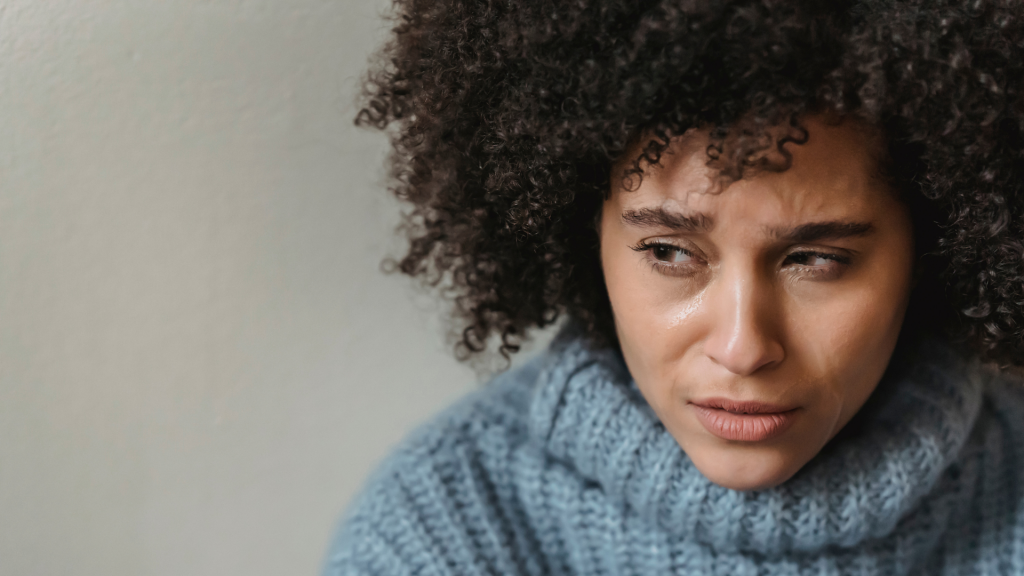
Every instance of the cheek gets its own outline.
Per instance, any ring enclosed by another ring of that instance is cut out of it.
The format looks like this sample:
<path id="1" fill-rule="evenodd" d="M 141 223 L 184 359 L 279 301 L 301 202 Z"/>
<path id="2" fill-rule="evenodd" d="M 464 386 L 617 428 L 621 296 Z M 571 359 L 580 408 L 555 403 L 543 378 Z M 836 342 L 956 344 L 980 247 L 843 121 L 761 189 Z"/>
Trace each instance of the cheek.
<path id="1" fill-rule="evenodd" d="M 631 250 L 609 250 L 602 248 L 602 259 L 606 283 L 615 321 L 615 326 L 622 351 L 630 368 L 638 382 L 647 380 L 650 375 L 660 382 L 665 380 L 662 376 L 670 372 L 697 338 L 698 333 L 696 319 L 702 309 L 705 289 L 701 282 L 659 276 L 641 256 Z"/>
<path id="2" fill-rule="evenodd" d="M 602 260 L 606 285 L 613 313 L 615 328 L 622 352 L 635 378 L 644 381 L 644 373 L 648 372 L 656 363 L 652 357 L 657 355 L 655 348 L 662 340 L 658 338 L 643 338 L 645 334 L 659 334 L 662 319 L 655 303 L 651 301 L 639 264 L 622 250 L 609 249 L 606 243 L 602 241 Z"/>
<path id="3" fill-rule="evenodd" d="M 693 321 L 700 316 L 705 293 L 699 282 L 689 282 L 684 279 L 661 277 L 641 255 L 627 247 L 631 244 L 626 238 L 617 238 L 612 234 L 602 234 L 601 249 L 601 260 L 621 351 L 632 375 L 651 404 L 657 406 L 670 401 L 673 385 L 692 345 L 698 338 L 697 323 Z"/>
<path id="4" fill-rule="evenodd" d="M 892 267 L 889 274 L 866 270 L 863 280 L 855 283 L 842 293 L 816 305 L 801 302 L 792 313 L 790 353 L 799 356 L 809 373 L 809 379 L 817 378 L 826 385 L 821 389 L 822 399 L 838 416 L 837 426 L 841 427 L 857 412 L 876 387 L 889 362 L 901 329 L 910 285 L 909 272 L 904 274 L 902 267 Z"/>

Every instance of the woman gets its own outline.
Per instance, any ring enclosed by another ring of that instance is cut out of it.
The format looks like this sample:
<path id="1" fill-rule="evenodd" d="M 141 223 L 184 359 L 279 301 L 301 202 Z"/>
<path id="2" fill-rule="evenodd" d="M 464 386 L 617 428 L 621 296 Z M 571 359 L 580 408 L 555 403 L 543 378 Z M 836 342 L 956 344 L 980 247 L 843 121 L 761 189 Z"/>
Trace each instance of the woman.
<path id="1" fill-rule="evenodd" d="M 329 559 L 326 574 L 1024 574 L 1024 390 L 996 368 L 1024 364 L 1024 10 L 1017 2 L 927 2 L 651 1 L 503 2 L 406 0 L 397 2 L 396 31 L 370 81 L 360 123 L 392 129 L 395 193 L 412 204 L 409 251 L 398 267 L 454 293 L 464 356 L 480 352 L 497 336 L 501 353 L 514 353 L 527 330 L 567 317 L 566 326 L 544 356 L 498 379 L 419 430 L 385 463 L 346 516 Z"/>

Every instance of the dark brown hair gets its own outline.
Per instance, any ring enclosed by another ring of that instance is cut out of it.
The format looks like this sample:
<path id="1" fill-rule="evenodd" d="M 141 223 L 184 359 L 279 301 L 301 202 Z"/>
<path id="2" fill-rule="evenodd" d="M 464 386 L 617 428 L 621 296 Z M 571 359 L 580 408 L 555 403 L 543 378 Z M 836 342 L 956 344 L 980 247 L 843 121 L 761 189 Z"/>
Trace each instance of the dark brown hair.
<path id="1" fill-rule="evenodd" d="M 357 123 L 390 131 L 393 191 L 412 206 L 404 223 L 410 247 L 396 263 L 400 271 L 441 287 L 454 298 L 462 355 L 485 349 L 490 336 L 498 336 L 502 353 L 515 351 L 526 331 L 568 314 L 596 341 L 613 342 L 614 332 L 592 224 L 608 189 L 611 168 L 638 133 L 652 135 L 633 165 L 639 175 L 646 163 L 657 163 L 670 138 L 696 126 L 715 126 L 709 158 L 727 178 L 738 179 L 767 146 L 765 131 L 816 109 L 861 119 L 881 129 L 889 152 L 881 167 L 913 212 L 922 272 L 905 327 L 944 333 L 983 357 L 1007 364 L 1024 364 L 1024 100 L 1024 18 L 1017 0 L 936 1 L 648 0 L 394 0 L 394 32 L 369 74 Z"/>

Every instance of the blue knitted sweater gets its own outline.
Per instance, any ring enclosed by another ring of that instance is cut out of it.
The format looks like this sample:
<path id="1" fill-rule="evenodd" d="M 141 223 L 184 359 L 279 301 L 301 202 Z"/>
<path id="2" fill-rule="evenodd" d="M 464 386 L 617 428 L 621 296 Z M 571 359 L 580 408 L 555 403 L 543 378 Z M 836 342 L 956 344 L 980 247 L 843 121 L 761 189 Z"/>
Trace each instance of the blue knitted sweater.
<path id="1" fill-rule="evenodd" d="M 1024 574 L 1024 393 L 1018 384 L 961 359 L 938 343 L 923 344 L 895 359 L 875 395 L 848 428 L 790 480 L 773 489 L 741 493 L 720 487 L 704 478 L 642 400 L 617 352 L 590 350 L 578 341 L 561 341 L 529 365 L 501 376 L 417 431 L 383 465 L 346 515 L 327 561 L 325 575 L 563 575 L 623 575 L 928 574 L 975 575 Z"/>

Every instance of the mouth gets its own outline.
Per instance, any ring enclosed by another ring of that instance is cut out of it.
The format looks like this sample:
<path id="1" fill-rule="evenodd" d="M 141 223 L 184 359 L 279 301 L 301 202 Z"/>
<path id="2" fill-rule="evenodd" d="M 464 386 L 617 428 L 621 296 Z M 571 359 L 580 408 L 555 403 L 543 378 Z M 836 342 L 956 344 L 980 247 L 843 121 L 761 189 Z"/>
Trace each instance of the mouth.
<path id="1" fill-rule="evenodd" d="M 741 402 L 720 398 L 711 398 L 689 402 L 701 424 L 712 434 L 724 440 L 746 442 L 759 442 L 769 440 L 783 434 L 794 422 L 799 408 L 759 402 Z"/>

